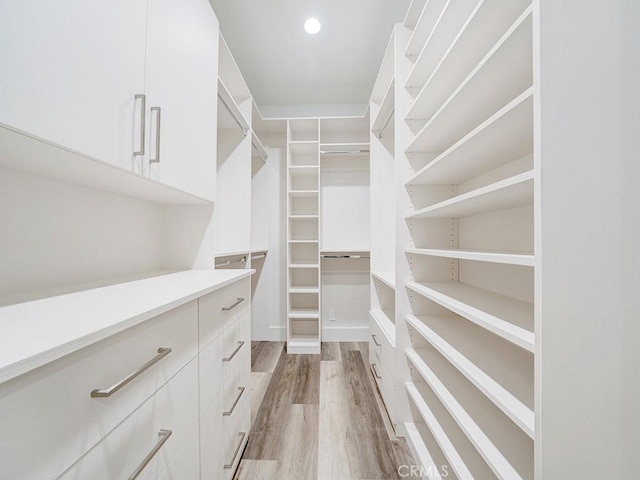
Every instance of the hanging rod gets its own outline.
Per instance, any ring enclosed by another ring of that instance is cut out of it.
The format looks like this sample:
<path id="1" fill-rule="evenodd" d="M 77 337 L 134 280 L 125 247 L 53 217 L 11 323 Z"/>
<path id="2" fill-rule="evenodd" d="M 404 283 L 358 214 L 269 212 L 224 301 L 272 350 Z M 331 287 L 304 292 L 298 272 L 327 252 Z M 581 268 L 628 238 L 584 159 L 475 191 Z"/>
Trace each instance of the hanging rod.
<path id="1" fill-rule="evenodd" d="M 260 157 L 265 163 L 268 158 L 268 153 L 267 155 L 265 151 L 263 154 L 263 149 L 259 148 L 258 144 L 255 141 L 253 137 L 254 134 L 252 132 L 252 140 L 251 142 L 253 147 Z"/>
<path id="2" fill-rule="evenodd" d="M 216 267 L 225 266 L 226 266 L 237 263 L 245 263 L 247 260 L 247 256 L 245 255 L 241 257 L 236 259 L 222 262 L 218 263 L 215 264 Z"/>
<path id="3" fill-rule="evenodd" d="M 353 154 L 366 153 L 370 153 L 370 149 L 355 149 L 353 150 L 339 150 L 331 151 L 321 150 L 320 153 L 324 155 L 329 154 Z"/>
<path id="4" fill-rule="evenodd" d="M 225 108 L 226 109 L 243 132 L 244 136 L 246 136 L 248 132 L 248 127 L 247 129 L 236 115 L 229 105 L 226 99 L 218 92 L 218 97 L 222 102 Z"/>
<path id="5" fill-rule="evenodd" d="M 389 114 L 385 122 L 379 132 L 378 137 L 380 139 L 381 139 L 389 123 L 395 112 L 395 108 L 393 108 Z"/>
<path id="6" fill-rule="evenodd" d="M 327 255 L 323 254 L 322 256 L 321 254 L 321 258 L 336 259 L 366 259 L 370 258 L 370 256 L 362 255 Z"/>

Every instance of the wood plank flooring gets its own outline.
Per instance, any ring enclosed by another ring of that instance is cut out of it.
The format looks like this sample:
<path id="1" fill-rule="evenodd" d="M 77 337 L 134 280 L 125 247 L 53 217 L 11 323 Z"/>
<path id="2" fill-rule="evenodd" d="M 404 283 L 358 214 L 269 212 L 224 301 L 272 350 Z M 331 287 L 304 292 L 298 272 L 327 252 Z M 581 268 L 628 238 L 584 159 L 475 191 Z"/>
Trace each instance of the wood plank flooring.
<path id="1" fill-rule="evenodd" d="M 235 478 L 239 480 L 354 480 L 399 479 L 398 469 L 399 465 L 412 465 L 413 461 L 404 439 L 396 439 L 368 367 L 368 343 L 322 343 L 321 355 L 287 355 L 283 342 L 253 342 L 252 347 L 252 413 L 255 418 L 249 440 Z"/>

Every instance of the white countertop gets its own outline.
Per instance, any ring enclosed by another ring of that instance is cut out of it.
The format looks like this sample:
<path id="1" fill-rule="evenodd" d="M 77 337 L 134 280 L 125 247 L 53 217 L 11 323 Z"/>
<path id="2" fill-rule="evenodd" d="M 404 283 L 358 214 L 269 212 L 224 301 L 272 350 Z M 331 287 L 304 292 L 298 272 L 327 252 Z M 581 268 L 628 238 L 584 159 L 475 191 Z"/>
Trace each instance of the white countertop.
<path id="1" fill-rule="evenodd" d="M 191 270 L 43 299 L 0 308 L 0 384 L 63 356 L 71 353 L 211 292 L 253 274 L 256 270 L 246 269 L 230 270 Z"/>

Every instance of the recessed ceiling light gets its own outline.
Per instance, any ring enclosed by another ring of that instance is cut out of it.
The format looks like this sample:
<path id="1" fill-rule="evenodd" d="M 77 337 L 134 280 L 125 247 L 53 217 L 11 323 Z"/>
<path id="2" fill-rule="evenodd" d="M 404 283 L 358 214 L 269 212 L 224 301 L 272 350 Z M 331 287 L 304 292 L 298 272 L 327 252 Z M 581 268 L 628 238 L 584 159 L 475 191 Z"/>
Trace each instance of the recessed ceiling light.
<path id="1" fill-rule="evenodd" d="M 307 33 L 312 35 L 316 34 L 320 31 L 321 27 L 321 25 L 319 21 L 315 18 L 310 18 L 304 23 L 304 28 Z"/>

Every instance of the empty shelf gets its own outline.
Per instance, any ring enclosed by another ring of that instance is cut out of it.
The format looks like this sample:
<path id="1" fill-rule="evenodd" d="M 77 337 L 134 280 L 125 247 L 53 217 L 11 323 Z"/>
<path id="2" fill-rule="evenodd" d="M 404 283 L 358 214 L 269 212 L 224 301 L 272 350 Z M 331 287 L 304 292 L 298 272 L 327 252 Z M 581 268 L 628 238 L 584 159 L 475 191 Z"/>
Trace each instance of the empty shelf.
<path id="1" fill-rule="evenodd" d="M 452 198 L 421 209 L 406 217 L 410 219 L 433 218 L 453 218 L 462 217 L 517 207 L 533 203 L 533 185 L 534 171 L 531 170 Z"/>
<path id="2" fill-rule="evenodd" d="M 319 293 L 319 288 L 317 287 L 290 287 L 288 291 L 289 291 L 290 294 L 315 294 Z"/>
<path id="3" fill-rule="evenodd" d="M 290 242 L 288 243 L 295 244 L 315 244 L 319 243 L 319 240 L 315 239 L 310 239 L 312 240 L 306 239 L 292 239 L 288 241 Z"/>
<path id="4" fill-rule="evenodd" d="M 406 184 L 410 185 L 460 184 L 469 179 L 533 152 L 533 90 L 529 89 L 504 107 L 416 173 Z"/>
<path id="5" fill-rule="evenodd" d="M 291 190 L 290 192 L 289 190 L 289 195 L 293 197 L 313 197 L 318 195 L 320 191 L 316 190 Z"/>
<path id="6" fill-rule="evenodd" d="M 287 217 L 290 219 L 318 219 L 320 215 L 314 214 L 294 214 Z"/>
<path id="7" fill-rule="evenodd" d="M 319 319 L 319 311 L 311 309 L 291 309 L 289 313 L 289 318 L 294 319 Z"/>
<path id="8" fill-rule="evenodd" d="M 446 10 L 450 0 L 429 0 L 421 11 L 405 50 L 405 56 L 414 61 L 428 41 L 438 22 Z"/>
<path id="9" fill-rule="evenodd" d="M 415 27 L 419 19 L 423 9 L 428 0 L 415 0 L 411 1 L 403 23 L 405 27 L 412 29 Z"/>
<path id="10" fill-rule="evenodd" d="M 535 259 L 533 254 L 500 252 L 496 252 L 477 250 L 447 249 L 431 249 L 409 248 L 404 251 L 408 254 L 429 256 L 486 262 L 514 265 L 525 266 L 534 266 Z"/>
<path id="11" fill-rule="evenodd" d="M 289 265 L 289 268 L 308 269 L 319 268 L 319 265 L 315 263 L 293 263 Z"/>
<path id="12" fill-rule="evenodd" d="M 489 332 L 464 319 L 453 315 L 443 316 L 418 316 L 409 315 L 405 318 L 409 324 L 461 373 L 485 395 L 530 437 L 534 438 L 533 390 L 534 383 L 533 372 L 533 357 Z"/>
<path id="13" fill-rule="evenodd" d="M 476 390 L 474 386 L 458 373 L 445 359 L 433 351 L 408 349 L 405 354 L 413 366 L 442 403 L 449 413 L 477 450 L 497 477 L 504 480 L 513 480 L 533 477 L 533 441 L 519 429 L 499 410 Z"/>
<path id="14" fill-rule="evenodd" d="M 437 464 L 433 459 L 429 450 L 423 438 L 421 431 L 421 425 L 414 423 L 405 423 L 404 425 L 407 436 L 406 438 L 417 463 L 426 472 L 432 471 Z M 437 478 L 437 477 L 430 475 L 428 476 L 432 478 Z"/>
<path id="15" fill-rule="evenodd" d="M 395 272 L 389 271 L 372 271 L 372 276 L 377 280 L 378 280 L 390 288 L 395 290 Z"/>
<path id="16" fill-rule="evenodd" d="M 533 304 L 501 295 L 476 287 L 457 282 L 423 283 L 407 282 L 406 286 L 411 290 L 433 301 L 484 328 L 526 350 L 533 353 L 535 348 L 533 328 L 534 322 L 534 315 Z"/>

